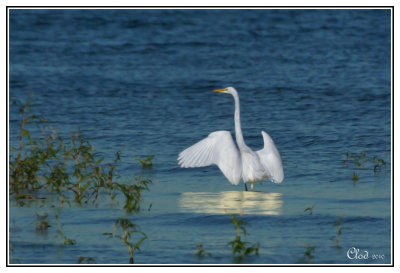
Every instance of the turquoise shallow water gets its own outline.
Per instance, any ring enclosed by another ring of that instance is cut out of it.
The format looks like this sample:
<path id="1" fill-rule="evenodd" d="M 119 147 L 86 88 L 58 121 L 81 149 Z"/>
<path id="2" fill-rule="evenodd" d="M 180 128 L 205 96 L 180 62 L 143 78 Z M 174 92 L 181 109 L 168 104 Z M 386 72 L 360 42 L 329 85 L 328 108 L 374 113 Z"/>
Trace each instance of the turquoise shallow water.
<path id="1" fill-rule="evenodd" d="M 152 207 L 133 218 L 149 236 L 135 256 L 135 262 L 145 264 L 228 264 L 234 262 L 228 244 L 236 234 L 227 212 L 244 213 L 243 217 L 247 223 L 248 241 L 261 243 L 259 256 L 250 256 L 244 263 L 267 264 L 290 264 L 300 262 L 306 250 L 304 244 L 315 247 L 312 263 L 335 264 L 391 263 L 391 153 L 390 10 L 33 10 L 10 10 L 10 96 L 21 101 L 30 93 L 35 93 L 33 111 L 46 118 L 64 137 L 79 127 L 101 155 L 111 162 L 115 151 L 122 151 L 120 176 L 125 178 L 142 173 L 135 156 L 155 155 L 152 170 L 144 172 L 157 181 L 145 195 L 145 207 Z M 125 246 L 117 240 L 107 238 L 103 233 L 112 231 L 112 223 L 123 214 L 120 207 L 107 199 L 96 207 L 54 209 L 44 201 L 32 202 L 30 206 L 21 208 L 10 202 L 9 223 L 13 262 L 40 264 L 76 263 L 80 256 L 94 257 L 98 263 L 113 264 L 127 263 L 129 259 Z M 266 182 L 256 185 L 256 192 L 243 192 L 243 185 L 231 186 L 216 167 L 193 169 L 179 169 L 176 159 L 179 152 L 217 130 L 233 130 L 233 99 L 229 96 L 211 93 L 213 89 L 234 85 L 240 94 L 243 132 L 247 144 L 256 151 L 263 146 L 261 130 L 267 131 L 274 140 L 281 154 L 285 170 L 285 181 L 279 185 Z M 347 152 L 358 154 L 365 151 L 368 161 L 363 168 L 341 166 Z M 17 146 L 18 118 L 17 109 L 10 105 L 10 146 Z M 47 232 L 35 232 L 36 213 L 47 212 L 51 226 Z M 56 213 L 60 218 L 64 234 L 76 241 L 75 245 L 63 246 L 57 230 Z M 346 252 L 354 247 L 369 253 L 368 259 L 350 259 Z M 378 174 L 373 171 L 373 155 L 385 159 L 386 165 Z M 199 242 L 212 256 L 200 259 L 194 253 Z M 335 243 L 337 231 L 334 225 L 339 216 L 343 227 L 338 248 Z M 360 179 L 352 182 L 352 173 L 356 171 Z M 312 206 L 314 211 L 311 215 L 303 210 Z"/>

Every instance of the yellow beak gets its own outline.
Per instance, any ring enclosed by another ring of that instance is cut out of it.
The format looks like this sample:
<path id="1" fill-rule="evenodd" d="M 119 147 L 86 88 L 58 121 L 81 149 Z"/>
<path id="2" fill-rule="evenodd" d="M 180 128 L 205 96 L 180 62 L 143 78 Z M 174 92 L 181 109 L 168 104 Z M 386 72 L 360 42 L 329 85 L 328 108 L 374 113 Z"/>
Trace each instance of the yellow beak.
<path id="1" fill-rule="evenodd" d="M 222 88 L 224 89 L 218 89 L 212 91 L 214 92 L 220 92 L 227 91 L 227 88 Z"/>

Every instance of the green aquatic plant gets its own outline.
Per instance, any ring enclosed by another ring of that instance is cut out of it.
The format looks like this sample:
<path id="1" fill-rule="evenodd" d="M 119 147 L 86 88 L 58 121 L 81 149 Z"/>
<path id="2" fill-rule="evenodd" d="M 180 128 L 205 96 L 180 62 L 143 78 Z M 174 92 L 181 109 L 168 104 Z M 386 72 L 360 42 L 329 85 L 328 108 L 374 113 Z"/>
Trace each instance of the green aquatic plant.
<path id="1" fill-rule="evenodd" d="M 30 133 L 26 128 L 28 124 L 37 124 L 37 122 L 45 122 L 45 120 L 40 117 L 33 114 L 31 106 L 33 95 L 29 95 L 24 105 L 15 100 L 12 101 L 13 105 L 19 108 L 19 112 L 21 116 L 21 121 L 19 126 L 18 147 L 10 146 L 11 150 L 15 156 L 14 158 L 10 159 L 10 190 L 17 195 L 22 191 L 29 189 L 34 190 L 38 188 L 37 184 L 38 184 L 36 173 L 45 159 L 51 155 L 42 151 L 35 152 L 37 145 L 36 141 L 32 139 Z M 31 152 L 27 154 L 24 150 L 27 146 L 31 148 Z"/>
<path id="2" fill-rule="evenodd" d="M 77 263 L 80 264 L 95 264 L 96 262 L 97 261 L 93 258 L 92 257 L 80 256 Z"/>
<path id="3" fill-rule="evenodd" d="M 362 168 L 364 167 L 366 162 L 368 161 L 366 155 L 366 151 L 365 153 L 364 151 L 359 154 L 347 152 L 345 154 L 345 158 L 342 162 L 342 166 L 344 166 L 349 167 L 354 166 L 357 168 Z M 351 159 L 353 160 L 350 160 Z"/>
<path id="4" fill-rule="evenodd" d="M 375 173 L 380 172 L 382 167 L 386 165 L 386 163 L 383 159 L 379 158 L 376 156 L 374 156 L 373 159 L 375 163 L 374 166 L 374 171 Z"/>
<path id="5" fill-rule="evenodd" d="M 116 220 L 113 226 L 113 233 L 104 233 L 104 235 L 108 235 L 113 238 L 117 238 L 121 240 L 127 247 L 129 252 L 130 257 L 129 259 L 129 263 L 134 264 L 134 255 L 135 251 L 140 250 L 140 246 L 143 241 L 147 239 L 147 235 L 141 231 L 138 225 L 133 223 L 132 221 L 124 217 Z M 133 234 L 138 235 L 138 239 L 134 242 L 131 241 Z M 118 230 L 120 230 L 120 234 L 117 234 Z"/>
<path id="6" fill-rule="evenodd" d="M 120 152 L 116 152 L 114 161 L 105 165 L 100 164 L 104 161 L 104 157 L 98 157 L 95 155 L 94 148 L 88 140 L 83 139 L 82 134 L 80 132 L 71 135 L 71 141 L 69 146 L 64 149 L 64 162 L 71 160 L 70 166 L 71 170 L 69 174 L 64 172 L 62 177 L 66 176 L 66 183 L 63 185 L 69 190 L 73 192 L 75 197 L 75 201 L 80 205 L 83 201 L 87 202 L 91 200 L 93 203 L 97 200 L 100 189 L 110 187 L 114 180 L 116 166 L 120 159 Z"/>
<path id="7" fill-rule="evenodd" d="M 365 151 L 358 153 L 360 154 L 347 152 L 346 151 L 345 158 L 342 162 L 342 166 L 348 167 L 352 167 L 353 171 L 352 179 L 354 182 L 359 180 L 359 176 L 355 173 L 354 169 L 361 170 L 367 170 L 371 168 L 373 168 L 373 170 L 375 174 L 380 172 L 383 166 L 387 165 L 386 164 L 385 160 L 376 156 L 373 156 L 372 159 L 368 159 L 367 155 Z M 373 167 L 371 167 L 371 162 L 373 165 Z"/>
<path id="8" fill-rule="evenodd" d="M 92 153 L 94 149 L 92 145 L 87 141 L 84 140 L 80 133 L 71 135 L 71 148 L 65 150 L 66 156 L 70 157 L 65 160 L 72 159 L 72 172 L 69 176 L 69 180 L 66 188 L 74 193 L 75 201 L 79 204 L 81 204 L 84 197 L 87 201 L 90 195 L 88 191 L 89 186 L 93 183 L 93 174 L 89 168 L 89 164 L 94 160 Z"/>
<path id="9" fill-rule="evenodd" d="M 47 205 L 47 200 L 37 195 L 48 192 L 57 194 L 61 209 L 65 203 L 70 205 L 72 201 L 79 206 L 91 202 L 96 203 L 101 192 L 110 194 L 112 201 L 119 193 L 125 197 L 124 208 L 124 213 L 136 213 L 140 211 L 143 198 L 143 191 L 148 191 L 153 179 L 140 176 L 135 176 L 124 182 L 119 181 L 117 166 L 120 160 L 120 152 L 115 153 L 115 159 L 110 163 L 104 163 L 104 157 L 99 157 L 90 141 L 85 139 L 80 131 L 71 134 L 69 139 L 62 138 L 55 129 L 50 129 L 43 126 L 43 119 L 32 115 L 31 102 L 30 98 L 20 107 L 21 119 L 19 129 L 18 148 L 11 146 L 9 170 L 9 194 L 14 197 L 18 205 L 25 206 L 31 200 L 38 200 L 43 199 L 43 206 Z M 116 220 L 112 237 L 117 237 L 126 244 L 130 253 L 130 262 L 133 262 L 133 255 L 147 237 L 140 229 L 138 225 L 123 217 Z M 63 241 L 63 245 L 74 245 L 76 241 L 64 235 L 60 221 L 57 207 L 50 205 L 56 209 L 56 219 L 58 232 Z M 49 227 L 47 214 L 37 220 L 36 230 L 45 230 Z M 40 137 L 35 137 L 28 129 L 30 124 L 35 124 L 41 133 Z M 94 260 L 82 256 L 77 262 L 93 262 Z M 146 166 L 151 166 L 152 155 L 143 161 Z M 133 240 L 133 234 L 140 235 L 140 237 Z M 120 234 L 116 234 L 116 229 L 121 230 Z"/>
<path id="10" fill-rule="evenodd" d="M 314 203 L 311 207 L 308 207 L 303 211 L 306 212 L 308 211 L 310 215 L 313 213 L 313 209 L 315 205 Z"/>
<path id="11" fill-rule="evenodd" d="M 362 152 L 358 155 L 356 154 L 352 154 L 352 156 L 354 163 L 358 168 L 363 167 L 364 167 L 365 162 L 367 161 L 366 158 L 366 152 Z"/>
<path id="12" fill-rule="evenodd" d="M 113 226 L 113 233 L 104 233 L 105 235 L 109 235 L 114 238 L 118 238 L 127 246 L 130 256 L 129 263 L 134 263 L 134 254 L 136 250 L 140 250 L 140 246 L 143 241 L 147 239 L 147 235 L 141 231 L 139 226 L 124 216 L 116 220 Z M 145 179 L 138 175 L 134 184 L 124 184 L 114 183 L 113 187 L 118 189 L 122 192 L 125 197 L 125 203 L 124 205 L 125 213 L 139 213 L 141 209 L 141 203 L 143 200 L 142 195 L 142 191 L 149 191 L 149 184 L 153 183 L 151 179 Z M 139 235 L 139 237 L 136 241 L 132 242 L 132 235 L 134 234 Z M 121 230 L 120 235 L 117 235 L 117 230 Z M 150 210 L 151 206 L 147 209 Z"/>
<path id="13" fill-rule="evenodd" d="M 59 218 L 59 214 L 58 209 L 56 209 L 55 216 L 57 222 L 57 226 L 58 232 L 60 236 L 63 240 L 63 245 L 75 245 L 76 243 L 76 241 L 72 239 L 65 236 L 63 231 L 62 228 L 63 225 L 60 223 Z"/>
<path id="14" fill-rule="evenodd" d="M 259 247 L 259 243 L 254 244 L 248 247 L 247 247 L 250 243 L 242 240 L 241 235 L 249 235 L 246 230 L 244 226 L 248 224 L 242 219 L 238 219 L 236 214 L 229 214 L 231 218 L 231 220 L 234 225 L 236 234 L 235 239 L 227 244 L 231 246 L 233 252 L 234 260 L 235 262 L 240 263 L 244 257 L 245 257 L 253 253 L 257 254 L 258 256 Z"/>
<path id="15" fill-rule="evenodd" d="M 140 162 L 140 163 L 142 167 L 142 169 L 149 168 L 147 169 L 151 169 L 152 167 L 152 160 L 154 156 L 152 155 L 150 155 L 145 158 L 146 159 L 142 159 L 138 157 L 135 158 Z"/>
<path id="16" fill-rule="evenodd" d="M 307 261 L 307 264 L 311 264 L 312 262 L 313 257 L 314 259 L 315 246 L 310 246 L 305 243 L 304 244 L 305 248 L 306 248 L 302 258 L 299 259 L 299 262 L 302 263 L 306 261 Z"/>
<path id="17" fill-rule="evenodd" d="M 36 213 L 36 219 L 35 230 L 38 231 L 46 231 L 49 226 L 50 228 L 50 225 L 48 219 L 48 213 Z"/>
<path id="18" fill-rule="evenodd" d="M 76 241 L 70 238 L 66 237 L 64 237 L 64 241 L 63 244 L 66 245 L 75 245 L 76 243 Z"/>
<path id="19" fill-rule="evenodd" d="M 339 248 L 340 248 L 340 237 L 342 233 L 343 228 L 342 225 L 341 215 L 339 215 L 338 218 L 333 224 L 336 228 L 337 229 L 336 233 L 335 244 L 336 242 L 336 247 Z"/>
<path id="20" fill-rule="evenodd" d="M 36 198 L 31 193 L 39 189 L 45 189 L 58 194 L 61 208 L 65 202 L 71 205 L 68 192 L 73 193 L 74 201 L 79 205 L 90 202 L 96 202 L 100 190 L 113 191 L 120 190 L 127 198 L 126 210 L 132 210 L 138 204 L 133 201 L 140 199 L 140 192 L 138 188 L 146 188 L 151 179 L 145 179 L 141 177 L 135 177 L 137 183 L 131 188 L 131 182 L 123 183 L 116 181 L 117 166 L 120 159 L 120 152 L 116 153 L 112 163 L 103 164 L 104 157 L 99 157 L 90 141 L 85 139 L 80 131 L 71 134 L 69 139 L 63 139 L 56 130 L 43 127 L 42 119 L 33 115 L 30 105 L 30 98 L 20 107 L 21 119 L 18 149 L 11 146 L 13 151 L 10 155 L 10 194 L 14 195 L 21 206 L 25 204 L 23 200 Z M 27 126 L 33 123 L 41 130 L 41 137 L 34 137 L 29 131 Z M 143 161 L 146 166 L 150 166 L 152 155 Z"/>
<path id="21" fill-rule="evenodd" d="M 112 183 L 114 168 L 119 159 L 119 153 L 116 154 L 116 158 L 113 163 L 108 165 L 108 170 L 105 166 L 100 165 L 104 158 L 96 158 L 94 152 L 94 148 L 89 141 L 84 140 L 80 132 L 71 134 L 71 140 L 67 142 L 53 132 L 49 135 L 42 137 L 38 140 L 32 140 L 31 143 L 26 145 L 29 150 L 15 160 L 10 160 L 10 184 L 11 192 L 18 198 L 32 198 L 25 191 L 29 190 L 30 192 L 45 188 L 58 194 L 61 208 L 65 202 L 69 202 L 67 192 L 73 192 L 75 201 L 79 204 L 91 200 L 95 202 L 98 196 L 98 192 L 100 188 L 105 186 L 105 183 Z"/>
<path id="22" fill-rule="evenodd" d="M 203 258 L 211 256 L 211 253 L 208 252 L 204 250 L 203 245 L 201 244 L 197 244 L 197 250 L 196 248 L 195 253 L 199 258 Z"/>
<path id="23" fill-rule="evenodd" d="M 129 263 L 134 264 L 134 255 L 135 251 L 140 250 L 140 246 L 143 241 L 147 239 L 147 235 L 139 229 L 141 227 L 130 220 L 124 215 L 123 217 L 117 219 L 113 225 L 113 233 L 103 233 L 113 238 L 118 238 L 125 244 L 128 249 L 130 257 Z M 125 197 L 124 214 L 129 213 L 134 213 L 138 214 L 141 210 L 141 204 L 143 200 L 143 191 L 149 191 L 149 185 L 153 182 L 151 179 L 147 179 L 140 176 L 137 176 L 134 184 L 127 184 L 113 183 L 111 186 L 112 189 L 118 189 Z M 135 240 L 133 242 L 133 235 L 139 235 L 135 236 Z M 120 233 L 116 234 L 119 229 Z M 149 211 L 152 205 L 148 209 Z"/>
<path id="24" fill-rule="evenodd" d="M 346 152 L 345 156 L 345 160 L 342 161 L 342 166 L 344 166 L 348 167 L 349 163 L 349 152 Z"/>
<path id="25" fill-rule="evenodd" d="M 355 182 L 359 180 L 359 176 L 354 172 L 353 171 L 352 180 Z"/>
<path id="26" fill-rule="evenodd" d="M 134 184 L 130 184 L 126 183 L 127 184 L 114 183 L 114 187 L 119 189 L 119 190 L 125 197 L 125 202 L 124 207 L 125 211 L 129 213 L 134 212 L 139 212 L 142 199 L 142 193 L 145 189 L 147 191 L 149 190 L 149 186 L 153 181 L 150 179 L 139 176 L 134 179 L 136 180 Z"/>

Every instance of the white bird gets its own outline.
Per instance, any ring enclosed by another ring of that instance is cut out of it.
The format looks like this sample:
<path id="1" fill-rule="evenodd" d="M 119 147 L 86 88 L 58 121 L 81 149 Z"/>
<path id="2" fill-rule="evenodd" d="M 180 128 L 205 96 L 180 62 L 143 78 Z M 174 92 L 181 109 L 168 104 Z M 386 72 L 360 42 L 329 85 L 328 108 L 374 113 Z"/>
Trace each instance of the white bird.
<path id="1" fill-rule="evenodd" d="M 281 183 L 284 178 L 284 174 L 282 162 L 280 154 L 270 136 L 266 132 L 261 131 L 264 142 L 264 148 L 258 151 L 254 152 L 245 144 L 241 129 L 239 97 L 235 88 L 231 87 L 214 90 L 216 92 L 230 94 L 234 97 L 235 107 L 234 119 L 235 123 L 235 131 L 237 148 L 229 131 L 217 131 L 210 133 L 208 137 L 181 152 L 178 158 L 179 165 L 184 168 L 199 167 L 209 166 L 214 164 L 218 166 L 227 179 L 234 185 L 238 185 L 242 178 L 247 191 L 246 183 L 250 181 L 251 187 L 253 191 L 253 184 L 258 180 L 267 179 L 275 183 Z"/>

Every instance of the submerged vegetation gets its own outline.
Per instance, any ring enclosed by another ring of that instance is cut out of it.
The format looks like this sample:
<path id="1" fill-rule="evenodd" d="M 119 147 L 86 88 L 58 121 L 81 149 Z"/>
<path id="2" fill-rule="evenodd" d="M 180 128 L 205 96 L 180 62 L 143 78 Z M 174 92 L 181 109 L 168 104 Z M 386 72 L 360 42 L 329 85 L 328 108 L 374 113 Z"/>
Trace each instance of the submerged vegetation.
<path id="1" fill-rule="evenodd" d="M 377 173 L 381 171 L 382 167 L 386 165 L 386 163 L 383 159 L 379 158 L 376 156 L 373 157 L 374 167 L 374 172 Z"/>
<path id="2" fill-rule="evenodd" d="M 126 218 L 126 214 L 139 213 L 141 209 L 140 205 L 143 199 L 143 191 L 149 191 L 149 185 L 154 182 L 151 178 L 133 175 L 130 181 L 120 182 L 117 173 L 117 169 L 120 158 L 120 152 L 115 152 L 115 157 L 111 163 L 103 163 L 105 157 L 100 157 L 95 151 L 94 146 L 86 139 L 82 135 L 80 131 L 71 134 L 69 139 L 64 139 L 53 129 L 44 126 L 46 120 L 33 114 L 31 106 L 32 100 L 30 96 L 24 104 L 19 106 L 16 100 L 12 102 L 20 108 L 21 119 L 19 127 L 18 147 L 11 146 L 9 169 L 9 190 L 10 198 L 15 200 L 18 206 L 25 206 L 28 202 L 42 198 L 49 209 L 55 209 L 55 216 L 58 232 L 63 241 L 62 245 L 75 245 L 76 241 L 64 235 L 57 207 L 52 204 L 46 204 L 46 199 L 38 196 L 44 193 L 56 194 L 59 201 L 59 208 L 63 208 L 65 203 L 71 206 L 75 203 L 79 207 L 83 204 L 96 204 L 100 194 L 109 195 L 111 201 L 118 195 L 124 196 L 124 216 L 115 220 L 112 236 L 118 238 L 124 242 L 129 250 L 131 263 L 133 263 L 134 252 L 139 249 L 141 242 L 147 238 L 146 234 L 140 231 L 139 226 Z M 37 214 L 35 230 L 45 232 L 50 226 L 48 218 L 48 213 Z M 86 262 L 91 263 L 95 262 L 95 258 L 82 256 L 78 259 L 78 263 Z M 34 137 L 29 129 L 34 124 L 41 133 L 40 137 Z M 134 233 L 143 236 L 135 242 L 131 244 L 131 238 Z M 117 228 L 121 229 L 121 235 L 116 234 Z M 144 162 L 148 165 L 153 156 Z"/>
<path id="3" fill-rule="evenodd" d="M 248 224 L 242 219 L 238 219 L 236 214 L 230 214 L 231 220 L 234 225 L 236 234 L 235 239 L 228 243 L 232 248 L 233 255 L 235 263 L 240 263 L 244 257 L 245 257 L 253 253 L 257 254 L 258 256 L 259 247 L 259 243 L 254 244 L 248 247 L 247 246 L 251 243 L 242 240 L 241 235 L 246 236 L 244 235 L 249 235 L 246 230 L 244 226 Z"/>
<path id="4" fill-rule="evenodd" d="M 311 205 L 313 206 L 309 206 L 304 209 L 304 212 L 307 212 L 308 211 L 310 215 L 313 213 L 313 210 L 315 206 L 315 204 Z"/>
<path id="5" fill-rule="evenodd" d="M 305 248 L 306 248 L 304 252 L 303 257 L 299 259 L 299 262 L 302 263 L 307 262 L 307 264 L 311 264 L 312 262 L 313 257 L 314 259 L 315 246 L 310 246 L 305 243 L 304 244 Z"/>
<path id="6" fill-rule="evenodd" d="M 125 209 L 129 212 L 139 209 L 139 204 L 142 198 L 141 191 L 149 190 L 148 185 L 153 181 L 149 178 L 144 178 L 140 176 L 134 176 L 134 181 L 128 181 L 124 183 L 120 183 L 116 174 L 117 166 L 120 160 L 120 152 L 116 152 L 112 163 L 104 164 L 104 157 L 99 157 L 91 143 L 83 137 L 80 131 L 71 134 L 68 140 L 62 138 L 55 130 L 42 126 L 47 121 L 33 114 L 30 104 L 33 103 L 30 96 L 27 101 L 20 109 L 21 117 L 18 140 L 18 147 L 11 146 L 9 183 L 10 195 L 15 197 L 16 201 L 23 205 L 23 200 L 30 199 L 36 199 L 35 193 L 42 190 L 58 194 L 61 208 L 65 202 L 71 205 L 71 193 L 75 202 L 79 205 L 90 202 L 95 203 L 101 191 L 110 193 L 112 199 L 116 196 L 111 194 L 117 190 L 124 195 L 126 199 Z M 32 124 L 36 125 L 41 132 L 41 136 L 35 139 L 26 126 Z"/>
<path id="7" fill-rule="evenodd" d="M 382 159 L 377 156 L 373 156 L 370 160 L 364 150 L 363 152 L 359 153 L 360 154 L 347 152 L 346 151 L 345 158 L 342 162 L 341 165 L 345 167 L 350 168 L 353 170 L 352 175 L 352 181 L 355 182 L 359 180 L 360 180 L 360 178 L 358 174 L 357 174 L 355 170 L 366 170 L 373 169 L 374 174 L 378 174 L 386 164 L 386 162 Z"/>
<path id="8" fill-rule="evenodd" d="M 234 214 L 227 214 L 231 217 L 231 221 L 234 225 L 236 235 L 235 236 L 234 240 L 230 241 L 227 245 L 231 246 L 232 250 L 233 259 L 235 263 L 242 263 L 244 259 L 248 256 L 252 254 L 258 255 L 259 249 L 259 243 L 252 244 L 249 242 L 241 240 L 243 236 L 250 235 L 245 228 L 247 224 L 242 218 L 238 218 L 238 215 Z M 196 248 L 195 253 L 199 258 L 211 257 L 211 253 L 204 250 L 203 244 L 199 243 Z"/>
<path id="9" fill-rule="evenodd" d="M 197 243 L 197 248 L 195 252 L 195 253 L 199 258 L 210 257 L 211 255 L 212 254 L 204 250 L 203 245 L 199 243 L 198 245 Z"/>
<path id="10" fill-rule="evenodd" d="M 95 264 L 96 262 L 97 261 L 93 258 L 92 257 L 80 256 L 77 263 L 80 264 Z"/>
<path id="11" fill-rule="evenodd" d="M 48 214 L 46 213 L 41 214 L 37 213 L 36 214 L 36 219 L 35 230 L 38 231 L 46 231 L 49 226 L 50 228 L 50 224 L 48 222 Z"/>
<path id="12" fill-rule="evenodd" d="M 125 209 L 129 212 L 139 209 L 139 204 L 142 198 L 141 191 L 150 189 L 148 187 L 152 180 L 141 176 L 134 176 L 133 181 L 128 181 L 124 183 L 119 182 L 116 173 L 118 164 L 120 160 L 120 152 L 115 152 L 115 157 L 111 163 L 103 164 L 104 157 L 100 157 L 95 151 L 94 146 L 86 139 L 82 135 L 80 131 L 71 134 L 69 139 L 62 138 L 55 130 L 42 126 L 47 121 L 34 115 L 30 106 L 31 100 L 30 97 L 20 110 L 21 120 L 18 141 L 18 148 L 11 146 L 10 163 L 10 171 L 9 182 L 10 194 L 15 196 L 16 201 L 23 205 L 23 200 L 38 198 L 34 195 L 39 189 L 58 194 L 61 208 L 65 202 L 71 205 L 71 193 L 75 202 L 79 205 L 90 202 L 95 203 L 101 191 L 110 193 L 111 198 L 115 198 L 115 192 L 121 192 L 126 198 Z M 41 132 L 41 136 L 35 139 L 26 126 L 31 124 L 37 125 Z"/>
<path id="13" fill-rule="evenodd" d="M 340 248 L 340 237 L 342 233 L 342 229 L 343 230 L 348 228 L 342 226 L 342 218 L 341 220 L 342 215 L 340 214 L 337 219 L 333 224 L 336 228 L 336 235 L 334 241 L 335 239 L 336 248 Z"/>
<path id="14" fill-rule="evenodd" d="M 113 226 L 113 233 L 103 233 L 111 237 L 120 239 L 127 247 L 130 255 L 129 263 L 134 264 L 134 254 L 136 250 L 140 250 L 140 246 L 143 241 L 147 239 L 147 235 L 141 231 L 139 225 L 135 224 L 130 220 L 124 217 L 125 218 L 120 218 L 116 220 Z M 139 238 L 136 242 L 131 242 L 132 234 L 137 234 Z M 117 230 L 121 230 L 121 234 L 117 234 Z"/>
<path id="15" fill-rule="evenodd" d="M 152 167 L 152 159 L 154 156 L 152 155 L 147 156 L 145 159 L 142 159 L 138 157 L 136 158 L 140 163 L 142 167 L 142 169 L 149 168 L 147 169 L 151 169 Z"/>

